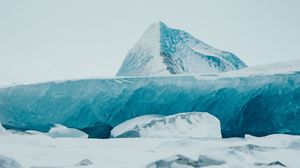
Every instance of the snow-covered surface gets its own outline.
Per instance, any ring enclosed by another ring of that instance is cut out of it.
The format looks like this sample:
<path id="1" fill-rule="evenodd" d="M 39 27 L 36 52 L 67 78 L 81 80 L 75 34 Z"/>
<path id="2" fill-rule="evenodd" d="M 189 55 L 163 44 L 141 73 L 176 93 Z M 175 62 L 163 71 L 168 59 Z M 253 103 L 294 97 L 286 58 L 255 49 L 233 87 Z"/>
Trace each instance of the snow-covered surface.
<path id="1" fill-rule="evenodd" d="M 218 119 L 212 115 L 208 113 L 198 112 L 189 112 L 185 113 L 180 113 L 164 117 L 163 118 L 153 119 L 147 122 L 138 123 L 130 129 L 127 128 L 125 123 L 125 128 L 129 130 L 126 131 L 121 134 L 114 134 L 115 137 L 127 137 L 125 138 L 131 137 L 154 138 L 194 138 L 209 137 L 220 138 L 222 137 L 220 123 Z M 117 126 L 121 129 L 125 130 L 122 126 Z M 137 119 L 133 119 L 135 123 Z M 127 123 L 131 121 L 129 120 Z M 118 132 L 121 133 L 121 131 Z"/>
<path id="2" fill-rule="evenodd" d="M 160 119 L 164 117 L 163 115 L 144 115 L 126 121 L 114 127 L 111 131 L 111 136 L 114 137 L 118 136 L 126 132 L 127 131 L 132 130 L 136 125 L 141 124 L 149 123 L 151 121 L 155 119 Z"/>
<path id="3" fill-rule="evenodd" d="M 51 128 L 47 134 L 49 136 L 53 138 L 88 138 L 88 135 L 85 133 L 77 129 L 65 127 L 65 126 L 59 124 L 55 124 L 55 126 Z"/>
<path id="4" fill-rule="evenodd" d="M 166 71 L 167 67 L 163 62 L 163 57 L 160 56 L 160 24 L 153 24 L 146 30 L 142 36 L 134 46 L 135 47 L 131 50 L 130 50 L 126 59 L 126 62 L 118 73 L 118 74 L 122 75 L 126 75 L 126 73 L 130 73 L 131 74 L 133 73 L 143 75 L 150 75 L 154 72 L 158 74 L 164 75 L 165 74 L 170 74 Z"/>
<path id="5" fill-rule="evenodd" d="M 18 162 L 11 158 L 9 158 L 5 156 L 0 154 L 0 168 L 21 168 L 21 166 Z"/>
<path id="6" fill-rule="evenodd" d="M 162 75 L 200 73 L 208 73 L 223 72 L 245 68 L 246 66 L 239 58 L 232 53 L 213 48 L 213 47 L 195 38 L 189 34 L 183 31 L 167 27 L 164 23 L 158 22 L 153 24 L 149 27 L 127 55 L 117 75 L 118 76 L 145 76 Z"/>
<path id="7" fill-rule="evenodd" d="M 74 128 L 69 128 L 63 125 L 60 124 L 56 124 L 52 127 L 51 127 L 49 131 L 47 132 L 46 133 L 34 130 L 28 130 L 24 132 L 27 133 L 31 135 L 43 135 L 48 136 L 54 138 L 88 138 L 88 134 L 84 133 L 84 132 Z"/>
<path id="8" fill-rule="evenodd" d="M 233 71 L 226 72 L 212 73 L 200 73 L 194 74 L 196 73 L 182 74 L 170 75 L 169 73 L 163 74 L 158 74 L 154 76 L 150 76 L 151 78 L 172 77 L 177 77 L 192 76 L 201 79 L 211 80 L 215 79 L 224 78 L 245 77 L 252 76 L 260 76 L 280 74 L 291 74 L 296 72 L 300 72 L 300 60 L 295 60 L 293 61 L 279 62 L 267 64 L 252 66 L 237 70 Z M 114 80 L 120 84 L 125 83 L 131 83 L 131 81 L 126 79 L 139 78 L 149 78 L 149 76 L 145 75 L 131 76 L 130 75 L 126 76 L 101 77 L 93 76 L 85 78 L 74 78 L 59 80 L 51 80 L 47 81 L 31 82 L 23 83 L 19 82 L 19 84 L 11 82 L 3 82 L 3 85 L 0 84 L 0 88 L 17 86 L 26 85 L 38 84 L 51 83 L 55 83 L 59 84 L 59 83 L 84 80 Z"/>
<path id="9" fill-rule="evenodd" d="M 227 72 L 219 75 L 223 75 L 228 77 L 233 76 L 233 77 L 238 76 L 242 76 L 259 75 L 263 75 L 282 74 L 286 74 L 295 72 L 300 71 L 300 60 L 293 60 L 295 61 L 281 62 L 263 65 L 249 67 L 237 71 Z"/>
<path id="10" fill-rule="evenodd" d="M 242 69 L 234 71 L 220 73 L 202 74 L 193 74 L 196 78 L 203 79 L 208 79 L 208 80 L 220 78 L 246 77 L 253 76 L 263 76 L 267 75 L 286 74 L 291 74 L 296 72 L 300 72 L 300 60 L 293 60 L 295 61 L 281 62 L 268 64 L 249 67 Z"/>
<path id="11" fill-rule="evenodd" d="M 0 77 L 0 88 L 11 87 L 16 85 L 16 83 L 9 81 L 5 79 L 1 76 Z"/>
<path id="12" fill-rule="evenodd" d="M 289 168 L 298 168 L 300 164 L 299 155 L 300 157 L 300 137 L 288 135 L 272 135 L 260 138 L 249 136 L 245 139 L 236 138 L 224 139 L 207 138 L 193 139 L 166 139 L 144 138 L 137 138 L 105 139 L 107 140 L 95 139 L 61 138 L 54 139 L 44 135 L 31 135 L 10 134 L 6 135 L 0 135 L 0 155 L 13 159 L 25 168 L 36 167 L 57 167 L 61 168 L 66 167 L 76 167 L 86 165 L 87 168 L 109 167 L 114 168 L 139 168 L 172 163 L 171 166 L 176 166 L 183 167 L 187 164 L 196 165 L 207 164 L 217 168 L 265 168 L 270 167 L 275 168 L 285 167 L 279 165 L 284 165 Z M 181 162 L 177 159 L 180 158 L 185 161 Z"/>

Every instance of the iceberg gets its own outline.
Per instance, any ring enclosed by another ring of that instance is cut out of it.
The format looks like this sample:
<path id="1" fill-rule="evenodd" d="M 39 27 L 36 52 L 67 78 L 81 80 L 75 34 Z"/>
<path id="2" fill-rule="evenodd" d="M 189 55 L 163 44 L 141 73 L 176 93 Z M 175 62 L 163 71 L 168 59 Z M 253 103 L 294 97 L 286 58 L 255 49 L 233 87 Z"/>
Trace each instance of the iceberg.
<path id="1" fill-rule="evenodd" d="M 44 129 L 42 125 L 61 124 L 73 128 L 81 129 L 93 126 L 98 122 L 107 124 L 113 127 L 129 119 L 148 114 L 170 115 L 188 111 L 206 111 L 220 119 L 223 137 L 251 135 L 261 136 L 276 133 L 300 134 L 300 60 L 286 63 L 256 67 L 222 73 L 210 74 L 158 76 L 148 77 L 117 77 L 102 79 L 90 79 L 59 81 L 27 85 L 21 85 L 0 89 L 0 122 L 5 126 L 24 128 Z M 273 72 L 273 69 L 280 69 L 280 67 L 291 67 L 280 71 Z M 268 67 L 273 67 L 269 72 Z"/>
<path id="2" fill-rule="evenodd" d="M 207 113 L 199 112 L 190 112 L 186 113 L 179 113 L 174 115 L 170 115 L 162 118 L 153 119 L 147 122 L 141 122 L 137 124 L 132 128 L 129 127 L 125 124 L 119 124 L 122 126 L 116 126 L 113 136 L 119 138 L 132 138 L 136 137 L 145 138 L 200 138 L 204 137 L 217 138 L 222 138 L 220 124 L 219 120 L 215 117 Z M 125 122 L 126 123 L 130 122 L 130 120 Z M 126 127 L 124 129 L 122 125 Z M 131 120 L 136 120 L 135 118 Z"/>
<path id="3" fill-rule="evenodd" d="M 162 22 L 158 22 L 151 25 L 144 33 L 127 55 L 120 69 L 117 74 L 117 76 L 148 76 L 161 75 L 184 74 L 190 74 L 223 72 L 242 69 L 248 66 L 235 55 L 229 52 L 217 49 L 196 38 L 184 31 L 171 28 Z"/>

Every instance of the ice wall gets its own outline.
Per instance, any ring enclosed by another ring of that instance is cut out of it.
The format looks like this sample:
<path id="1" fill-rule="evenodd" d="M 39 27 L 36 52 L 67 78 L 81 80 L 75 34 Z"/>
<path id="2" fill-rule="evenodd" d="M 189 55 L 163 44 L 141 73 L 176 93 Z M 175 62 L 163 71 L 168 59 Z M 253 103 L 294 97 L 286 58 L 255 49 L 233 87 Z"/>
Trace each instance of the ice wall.
<path id="1" fill-rule="evenodd" d="M 292 74 L 249 76 L 245 77 L 199 78 L 188 76 L 150 77 L 126 78 L 96 79 L 43 83 L 32 85 L 26 85 L 0 89 L 0 124 L 23 128 L 38 129 L 46 125 L 57 123 L 65 125 L 69 127 L 82 128 L 92 126 L 97 122 L 107 123 L 114 126 L 126 120 L 137 116 L 149 114 L 157 114 L 168 115 L 181 112 L 194 111 L 207 111 L 220 119 L 221 123 L 223 136 L 240 136 L 246 133 L 257 135 L 263 135 L 273 133 L 281 133 L 300 134 L 300 73 L 296 72 Z"/>

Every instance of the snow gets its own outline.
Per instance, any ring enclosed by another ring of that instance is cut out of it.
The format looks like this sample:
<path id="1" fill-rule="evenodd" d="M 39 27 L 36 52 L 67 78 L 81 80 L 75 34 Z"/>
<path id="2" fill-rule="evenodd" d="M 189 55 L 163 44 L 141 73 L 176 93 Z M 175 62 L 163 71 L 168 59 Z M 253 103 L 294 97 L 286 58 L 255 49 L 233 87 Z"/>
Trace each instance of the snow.
<path id="1" fill-rule="evenodd" d="M 202 74 L 193 74 L 196 78 L 201 79 L 205 79 L 209 80 L 223 78 L 232 78 L 241 77 L 258 76 L 262 76 L 284 74 L 292 74 L 296 72 L 300 72 L 300 60 L 295 60 L 293 61 L 281 62 L 255 66 L 245 68 L 240 70 L 227 72 L 220 73 Z"/>
<path id="2" fill-rule="evenodd" d="M 163 115 L 144 115 L 126 121 L 114 127 L 111 131 L 111 135 L 112 137 L 116 137 L 132 129 L 137 125 L 140 124 L 144 124 L 156 119 L 160 119 L 164 117 Z"/>
<path id="3" fill-rule="evenodd" d="M 187 77 L 192 76 L 198 79 L 205 80 L 211 80 L 223 78 L 249 77 L 252 76 L 263 76 L 281 74 L 292 74 L 296 72 L 300 72 L 300 60 L 295 60 L 293 61 L 279 62 L 253 66 L 233 71 L 226 72 L 212 73 L 202 73 L 178 74 L 174 75 L 166 74 L 160 74 L 153 76 L 142 75 L 136 76 L 124 76 L 102 77 L 97 77 L 79 78 L 73 78 L 61 80 L 53 80 L 41 82 L 26 83 L 20 84 L 19 85 L 10 83 L 10 85 L 5 85 L 6 87 L 33 85 L 39 84 L 54 83 L 58 84 L 66 82 L 74 82 L 82 80 L 113 80 L 118 83 L 122 84 L 123 83 L 133 83 L 130 79 L 141 78 L 151 78 L 174 77 Z"/>
<path id="4" fill-rule="evenodd" d="M 123 75 L 127 74 L 131 76 L 135 73 L 138 74 L 151 75 L 154 71 L 156 75 L 160 75 L 169 74 L 166 70 L 167 70 L 167 68 L 165 64 L 163 64 L 163 57 L 160 56 L 160 24 L 152 24 L 144 33 L 142 36 L 134 46 L 129 52 L 118 74 Z"/>
<path id="5" fill-rule="evenodd" d="M 117 75 L 118 76 L 145 76 L 166 75 L 200 73 L 212 73 L 223 72 L 241 69 L 246 67 L 246 64 L 242 62 L 239 58 L 232 53 L 213 48 L 213 47 L 195 38 L 189 34 L 183 31 L 167 27 L 164 23 L 158 22 L 153 24 L 149 27 L 127 55 Z"/>
<path id="6" fill-rule="evenodd" d="M 16 85 L 16 83 L 11 82 L 2 78 L 2 76 L 0 76 L 0 88 L 4 88 L 11 87 Z"/>
<path id="7" fill-rule="evenodd" d="M 65 127 L 65 126 L 59 124 L 55 124 L 55 126 L 51 128 L 47 134 L 49 136 L 53 138 L 88 138 L 88 135 L 85 133 L 77 129 Z"/>
<path id="8" fill-rule="evenodd" d="M 0 167 L 3 168 L 21 168 L 21 165 L 13 159 L 11 158 L 5 157 L 7 156 L 0 155 Z"/>
<path id="9" fill-rule="evenodd" d="M 45 133 L 39 131 L 33 130 L 28 130 L 24 132 L 27 133 L 31 135 L 41 135 L 48 136 L 54 138 L 88 138 L 88 134 L 84 133 L 84 132 L 77 129 L 71 128 L 69 128 L 63 125 L 59 124 L 56 124 L 52 127 L 51 127 L 49 131 Z"/>
<path id="10" fill-rule="evenodd" d="M 0 124 L 0 134 L 4 134 L 7 133 L 6 129 L 3 127 L 1 123 Z"/>
<path id="11" fill-rule="evenodd" d="M 300 60 L 296 60 L 292 61 L 282 62 L 269 64 L 256 66 L 250 67 L 233 72 L 227 72 L 221 75 L 226 77 L 237 76 L 241 76 L 260 75 L 265 75 L 284 74 L 288 74 L 293 73 L 298 71 L 299 73 L 300 69 Z"/>
<path id="12" fill-rule="evenodd" d="M 0 155 L 4 156 L 7 158 L 12 158 L 24 168 L 37 167 L 76 167 L 85 165 L 90 168 L 106 167 L 139 168 L 156 165 L 164 163 L 174 166 L 184 167 L 189 164 L 196 165 L 212 165 L 209 167 L 228 168 L 238 167 L 249 168 L 259 168 L 268 167 L 267 165 L 275 165 L 270 167 L 284 167 L 279 165 L 281 164 L 291 168 L 298 168 L 300 164 L 299 156 L 300 152 L 300 148 L 292 148 L 296 142 L 300 142 L 300 137 L 296 136 L 279 134 L 262 137 L 254 137 L 250 139 L 236 138 L 223 139 L 215 138 L 183 139 L 127 138 L 101 139 L 57 138 L 54 139 L 44 135 L 31 135 L 10 134 L 6 135 L 0 135 Z M 178 158 L 182 158 L 182 162 L 178 161 Z"/>
<path id="13" fill-rule="evenodd" d="M 218 119 L 208 113 L 198 112 L 188 112 L 186 113 L 180 113 L 173 115 L 168 116 L 161 118 L 151 119 L 147 118 L 148 122 L 143 121 L 140 123 L 136 122 L 139 121 L 141 117 L 137 118 L 127 121 L 123 124 L 117 126 L 116 132 L 120 134 L 112 134 L 116 137 L 131 137 L 154 138 L 194 138 L 209 137 L 220 138 L 222 137 L 220 123 Z M 130 125 L 129 127 L 128 123 L 136 123 L 136 126 Z"/>

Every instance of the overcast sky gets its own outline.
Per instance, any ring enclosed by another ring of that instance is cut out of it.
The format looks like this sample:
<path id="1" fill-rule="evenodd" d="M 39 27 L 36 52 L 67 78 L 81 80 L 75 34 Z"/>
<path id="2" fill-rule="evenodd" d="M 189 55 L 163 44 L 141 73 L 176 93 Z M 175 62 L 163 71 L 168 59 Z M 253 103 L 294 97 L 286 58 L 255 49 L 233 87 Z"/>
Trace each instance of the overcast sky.
<path id="1" fill-rule="evenodd" d="M 205 42 L 217 48 L 233 52 L 250 66 L 275 62 L 300 59 L 298 51 L 300 46 L 300 1 L 296 0 L 184 0 L 109 0 L 103 1 L 97 0 L 0 0 L 0 80 L 8 80 L 23 83 L 45 81 L 59 79 L 82 78 L 108 76 L 114 76 L 118 70 L 126 54 L 148 26 L 153 22 L 162 21 L 171 27 L 182 29 L 186 31 Z"/>

